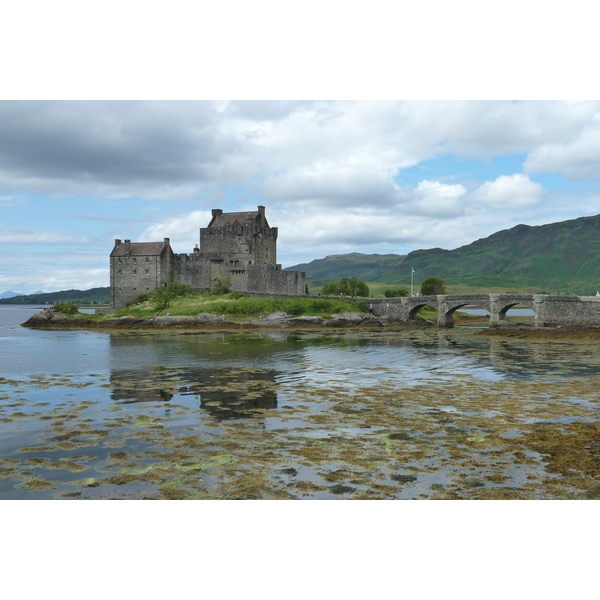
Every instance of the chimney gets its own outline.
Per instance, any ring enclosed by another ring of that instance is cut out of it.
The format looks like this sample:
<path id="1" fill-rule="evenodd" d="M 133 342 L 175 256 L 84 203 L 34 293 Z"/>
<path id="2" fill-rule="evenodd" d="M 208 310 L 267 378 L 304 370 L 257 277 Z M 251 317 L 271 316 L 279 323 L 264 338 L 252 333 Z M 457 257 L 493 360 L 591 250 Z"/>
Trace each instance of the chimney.
<path id="1" fill-rule="evenodd" d="M 115 239 L 115 247 L 120 245 L 121 243 L 121 239 Z"/>
<path id="2" fill-rule="evenodd" d="M 260 215 L 264 217 L 265 215 L 265 207 L 260 205 L 258 207 L 258 211 Z"/>
<path id="3" fill-rule="evenodd" d="M 171 244 L 170 243 L 170 238 L 164 238 L 164 243 L 167 245 Z"/>
<path id="4" fill-rule="evenodd" d="M 212 217 L 215 218 L 219 216 L 223 213 L 222 209 L 212 209 Z"/>
<path id="5" fill-rule="evenodd" d="M 197 244 L 195 244 L 194 251 L 193 249 L 194 253 L 199 253 L 199 245 Z"/>

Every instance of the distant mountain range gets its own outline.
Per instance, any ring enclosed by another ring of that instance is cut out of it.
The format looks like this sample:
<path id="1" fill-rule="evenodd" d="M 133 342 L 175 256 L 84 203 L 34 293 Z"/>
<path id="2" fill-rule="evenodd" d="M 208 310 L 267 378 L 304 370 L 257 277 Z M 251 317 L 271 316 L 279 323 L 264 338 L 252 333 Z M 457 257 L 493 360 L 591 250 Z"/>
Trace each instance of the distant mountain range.
<path id="1" fill-rule="evenodd" d="M 60 302 L 72 302 L 79 305 L 94 304 L 108 304 L 110 301 L 110 287 L 102 287 L 88 290 L 70 290 L 47 293 L 42 292 L 38 293 L 23 295 L 5 296 L 5 294 L 12 294 L 12 292 L 5 292 L 0 300 L 0 304 L 52 304 Z"/>
<path id="2" fill-rule="evenodd" d="M 431 276 L 442 277 L 447 285 L 509 290 L 527 288 L 531 291 L 593 295 L 600 287 L 600 215 L 539 226 L 518 225 L 454 250 L 433 249 L 413 251 L 407 255 L 365 255 L 356 253 L 332 256 L 293 266 L 288 269 L 306 271 L 308 279 L 320 281 L 338 279 L 344 276 L 355 276 L 367 282 L 383 284 L 410 285 L 411 268 L 415 270 L 414 281 L 419 282 Z"/>

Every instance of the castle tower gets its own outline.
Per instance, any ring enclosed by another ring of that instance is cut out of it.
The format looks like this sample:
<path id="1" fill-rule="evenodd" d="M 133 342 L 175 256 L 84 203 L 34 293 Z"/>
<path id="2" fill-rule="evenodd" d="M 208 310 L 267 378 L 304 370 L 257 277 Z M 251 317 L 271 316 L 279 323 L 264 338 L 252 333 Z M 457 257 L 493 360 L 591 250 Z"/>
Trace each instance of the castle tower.
<path id="1" fill-rule="evenodd" d="M 279 229 L 270 227 L 266 219 L 264 206 L 259 206 L 257 211 L 225 213 L 220 209 L 212 209 L 212 219 L 206 228 L 200 228 L 200 251 L 203 257 L 215 265 L 245 269 L 250 266 L 267 265 L 276 265 L 276 242 Z"/>

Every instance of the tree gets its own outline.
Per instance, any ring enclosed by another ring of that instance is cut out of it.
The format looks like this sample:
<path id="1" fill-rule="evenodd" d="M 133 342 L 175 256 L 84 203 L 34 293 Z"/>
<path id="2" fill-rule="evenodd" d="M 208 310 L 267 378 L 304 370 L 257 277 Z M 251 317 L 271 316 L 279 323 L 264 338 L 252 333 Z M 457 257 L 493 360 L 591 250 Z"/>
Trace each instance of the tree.
<path id="1" fill-rule="evenodd" d="M 169 307 L 173 299 L 196 292 L 191 286 L 175 282 L 169 282 L 156 288 L 149 298 L 155 305 L 155 310 L 163 310 Z"/>
<path id="2" fill-rule="evenodd" d="M 393 288 L 391 289 L 385 290 L 384 295 L 386 298 L 401 297 L 405 297 L 409 296 L 409 290 L 405 288 Z"/>
<path id="3" fill-rule="evenodd" d="M 421 287 L 421 295 L 433 295 L 446 294 L 446 290 L 444 282 L 441 278 L 437 277 L 429 277 L 422 282 Z"/>
<path id="4" fill-rule="evenodd" d="M 231 285 L 230 277 L 228 275 L 224 275 L 216 279 L 215 279 L 212 285 L 211 292 L 214 294 L 225 294 L 229 293 Z"/>
<path id="5" fill-rule="evenodd" d="M 324 295 L 340 295 L 351 296 L 368 297 L 370 292 L 368 287 L 363 280 L 359 280 L 354 276 L 350 278 L 344 277 L 338 282 L 332 282 L 325 285 L 322 290 Z"/>

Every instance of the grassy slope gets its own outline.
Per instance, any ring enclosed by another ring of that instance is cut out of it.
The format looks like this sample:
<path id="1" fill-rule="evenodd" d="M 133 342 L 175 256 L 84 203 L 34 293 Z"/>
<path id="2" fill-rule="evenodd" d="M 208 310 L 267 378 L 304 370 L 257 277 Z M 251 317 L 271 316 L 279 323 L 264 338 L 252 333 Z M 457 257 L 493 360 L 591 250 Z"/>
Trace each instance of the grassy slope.
<path id="1" fill-rule="evenodd" d="M 543 226 L 532 227 L 521 225 L 495 234 L 453 251 L 447 251 L 438 249 L 413 252 L 407 256 L 406 261 L 410 261 L 424 278 L 435 275 L 457 283 L 480 286 L 501 286 L 507 288 L 521 288 L 525 285 L 533 286 L 550 293 L 573 293 L 594 294 L 600 282 L 600 215 Z"/>
<path id="2" fill-rule="evenodd" d="M 339 255 L 333 255 L 307 263 L 300 264 L 288 269 L 307 272 L 307 277 L 325 282 L 339 279 L 344 276 L 355 276 L 361 280 L 377 281 L 389 271 L 394 271 L 402 261 L 403 256 L 392 254 L 385 255 L 373 254 L 369 255 L 357 253 Z"/>

